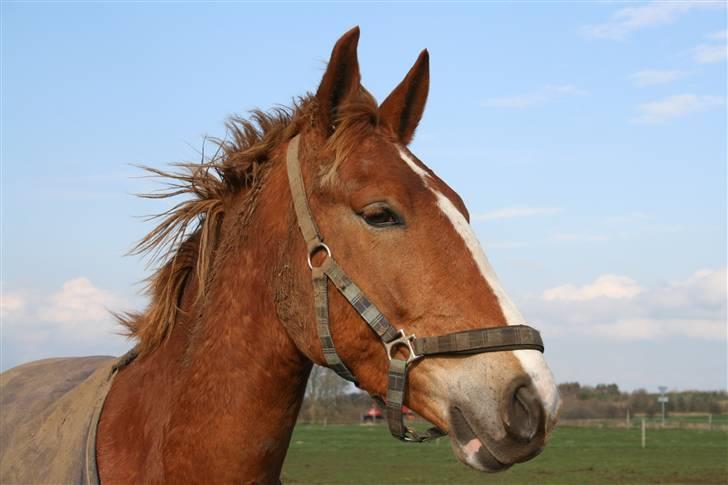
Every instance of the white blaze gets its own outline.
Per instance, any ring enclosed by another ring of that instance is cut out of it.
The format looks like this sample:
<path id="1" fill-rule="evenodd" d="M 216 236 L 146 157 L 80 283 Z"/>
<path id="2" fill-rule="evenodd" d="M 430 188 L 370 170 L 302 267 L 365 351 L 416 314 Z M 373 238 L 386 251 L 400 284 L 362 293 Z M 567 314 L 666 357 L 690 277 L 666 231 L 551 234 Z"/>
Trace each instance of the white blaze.
<path id="1" fill-rule="evenodd" d="M 420 176 L 436 197 L 438 207 L 449 220 L 468 248 L 481 274 L 496 296 L 508 325 L 526 325 L 525 319 L 502 287 L 479 242 L 472 228 L 463 215 L 455 206 L 450 199 L 429 184 L 430 175 L 422 168 L 402 149 L 398 148 L 401 157 L 412 170 Z M 547 413 L 552 416 L 557 412 L 560 401 L 556 386 L 552 374 L 540 352 L 536 350 L 517 350 L 513 353 L 519 360 L 523 369 L 527 372 L 538 392 Z"/>

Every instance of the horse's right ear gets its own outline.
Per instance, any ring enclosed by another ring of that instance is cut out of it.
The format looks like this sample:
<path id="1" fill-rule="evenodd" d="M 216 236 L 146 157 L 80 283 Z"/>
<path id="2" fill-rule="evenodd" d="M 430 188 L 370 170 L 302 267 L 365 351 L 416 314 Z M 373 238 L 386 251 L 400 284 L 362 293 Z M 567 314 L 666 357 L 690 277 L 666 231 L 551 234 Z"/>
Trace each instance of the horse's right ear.
<path id="1" fill-rule="evenodd" d="M 347 32 L 338 40 L 333 49 L 330 60 L 316 94 L 321 125 L 327 136 L 333 132 L 339 106 L 347 97 L 360 89 L 360 76 L 357 53 L 357 48 L 360 32 L 358 25 Z"/>
<path id="2" fill-rule="evenodd" d="M 429 54 L 425 48 L 420 54 L 417 60 L 404 79 L 382 103 L 379 109 L 380 121 L 391 129 L 402 144 L 408 145 L 412 139 L 424 111 L 429 89 Z"/>

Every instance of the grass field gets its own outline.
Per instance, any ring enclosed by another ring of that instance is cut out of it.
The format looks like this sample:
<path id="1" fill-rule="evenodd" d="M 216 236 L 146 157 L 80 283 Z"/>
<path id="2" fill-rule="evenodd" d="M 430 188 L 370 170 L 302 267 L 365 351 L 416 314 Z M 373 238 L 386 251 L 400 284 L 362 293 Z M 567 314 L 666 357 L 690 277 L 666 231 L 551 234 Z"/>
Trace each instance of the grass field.
<path id="1" fill-rule="evenodd" d="M 661 483 L 706 483 L 728 484 L 728 432 L 672 429 L 649 429 L 647 437 L 647 449 L 640 449 L 640 429 L 557 428 L 546 450 L 532 461 L 518 465 L 503 473 L 490 475 L 473 471 L 456 461 L 446 437 L 438 443 L 416 444 L 402 443 L 390 437 L 385 426 L 327 426 L 299 425 L 294 432 L 282 476 L 284 484 L 323 484 L 468 483 L 561 484 L 611 483 L 634 484 Z"/>

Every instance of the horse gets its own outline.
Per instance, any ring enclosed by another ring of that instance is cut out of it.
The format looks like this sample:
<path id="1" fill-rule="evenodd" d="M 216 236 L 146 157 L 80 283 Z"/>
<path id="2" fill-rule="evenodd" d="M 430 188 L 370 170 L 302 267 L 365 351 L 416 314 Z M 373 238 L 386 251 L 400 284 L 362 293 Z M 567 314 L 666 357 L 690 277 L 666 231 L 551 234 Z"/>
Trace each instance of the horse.
<path id="1" fill-rule="evenodd" d="M 147 283 L 151 302 L 143 312 L 116 315 L 136 346 L 120 360 L 95 359 L 77 379 L 88 389 L 100 389 L 104 397 L 95 399 L 96 418 L 86 421 L 89 468 L 82 474 L 89 483 L 277 483 L 313 364 L 331 367 L 373 396 L 386 401 L 391 434 L 405 441 L 421 441 L 447 434 L 456 457 L 468 466 L 492 473 L 533 458 L 543 450 L 557 422 L 560 401 L 538 332 L 529 327 L 499 282 L 470 225 L 468 211 L 460 196 L 408 149 L 424 111 L 429 89 L 429 53 L 424 49 L 402 81 L 380 105 L 361 84 L 357 51 L 359 28 L 355 27 L 337 40 L 317 91 L 294 100 L 292 107 L 253 112 L 250 119 L 234 117 L 227 122 L 229 137 L 218 141 L 218 152 L 197 164 L 181 164 L 171 170 L 147 169 L 169 181 L 169 190 L 149 197 L 186 196 L 184 200 L 160 215 L 160 223 L 135 246 L 135 253 L 153 252 L 160 261 Z M 436 426 L 421 435 L 401 422 L 401 409 L 404 404 Z M 3 483 L 23 482 L 22 456 L 11 472 L 3 459 Z M 36 363 L 36 378 L 49 369 L 73 369 L 72 359 Z M 16 395 L 23 394 L 23 379 L 6 377 L 3 382 L 14 382 Z M 54 415 L 56 424 L 67 421 L 68 405 Z M 47 454 L 34 453 L 33 467 L 40 469 Z"/>

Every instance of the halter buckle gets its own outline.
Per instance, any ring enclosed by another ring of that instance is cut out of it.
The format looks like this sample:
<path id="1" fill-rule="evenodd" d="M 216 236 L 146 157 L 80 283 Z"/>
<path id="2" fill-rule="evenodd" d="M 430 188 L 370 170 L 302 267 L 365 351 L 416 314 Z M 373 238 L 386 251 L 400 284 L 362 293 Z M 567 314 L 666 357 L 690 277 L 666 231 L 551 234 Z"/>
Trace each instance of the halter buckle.
<path id="1" fill-rule="evenodd" d="M 387 356 L 390 361 L 393 360 L 392 350 L 402 345 L 407 346 L 408 354 L 405 362 L 409 364 L 423 357 L 423 355 L 418 355 L 416 354 L 412 343 L 416 337 L 415 334 L 405 335 L 404 329 L 399 329 L 396 334 L 396 338 L 388 342 L 383 342 L 386 350 Z"/>

